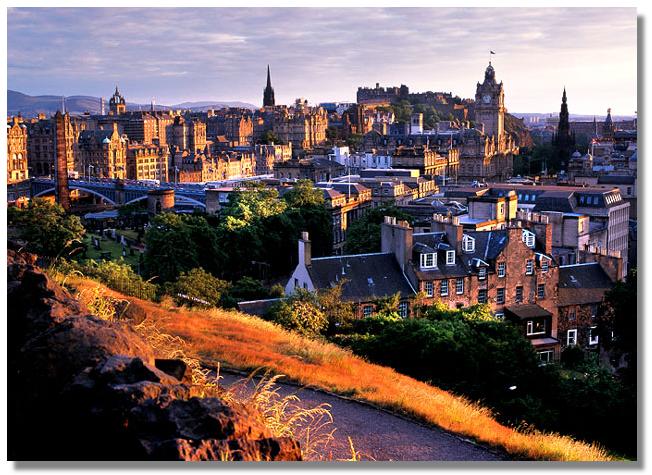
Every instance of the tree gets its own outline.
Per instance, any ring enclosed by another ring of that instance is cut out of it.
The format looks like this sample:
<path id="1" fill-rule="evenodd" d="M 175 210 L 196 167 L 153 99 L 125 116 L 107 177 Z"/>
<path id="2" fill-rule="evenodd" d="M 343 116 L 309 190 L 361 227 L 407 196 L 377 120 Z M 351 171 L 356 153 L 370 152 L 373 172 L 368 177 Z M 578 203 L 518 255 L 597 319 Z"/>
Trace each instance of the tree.
<path id="1" fill-rule="evenodd" d="M 182 272 L 176 282 L 166 284 L 166 293 L 172 296 L 178 305 L 183 305 L 205 307 L 215 307 L 221 305 L 223 297 L 229 290 L 230 284 L 215 277 L 201 268 L 195 268 L 187 272 Z"/>
<path id="2" fill-rule="evenodd" d="M 399 309 L 401 297 L 400 292 L 396 292 L 396 293 L 392 295 L 379 298 L 374 302 L 375 306 L 375 312 L 377 316 L 388 318 L 396 319 L 400 318 Z"/>
<path id="3" fill-rule="evenodd" d="M 261 144 L 281 144 L 284 143 L 280 140 L 278 136 L 274 134 L 272 130 L 267 130 L 269 131 L 264 132 L 260 140 Z"/>
<path id="4" fill-rule="evenodd" d="M 303 179 L 297 181 L 293 187 L 283 196 L 289 207 L 294 208 L 309 206 L 323 206 L 324 200 L 322 189 L 315 188 L 312 181 L 307 179 Z"/>
<path id="5" fill-rule="evenodd" d="M 342 298 L 342 293 L 343 287 L 346 283 L 346 279 L 342 279 L 335 285 L 329 288 L 320 290 L 317 297 L 321 309 L 328 319 L 328 323 L 327 334 L 334 334 L 337 328 L 350 322 L 355 318 L 354 303 L 347 301 Z"/>
<path id="6" fill-rule="evenodd" d="M 392 108 L 395 116 L 395 121 L 399 123 L 410 123 L 411 119 L 412 110 L 412 106 L 409 101 L 405 100 L 400 101 L 392 104 Z"/>
<path id="7" fill-rule="evenodd" d="M 293 295 L 289 298 L 278 302 L 270 308 L 267 318 L 289 330 L 296 332 L 305 336 L 313 337 L 318 336 L 324 332 L 329 324 L 326 316 L 320 308 L 315 294 L 303 289 L 297 289 Z"/>
<path id="8" fill-rule="evenodd" d="M 211 273 L 218 275 L 222 268 L 221 264 L 224 260 L 222 248 L 219 244 L 217 230 L 210 226 L 204 217 L 197 215 L 180 215 L 172 213 L 162 213 L 152 219 L 145 235 L 146 250 L 144 261 L 147 272 L 150 277 L 156 277 L 161 282 L 175 281 L 182 272 L 187 272 L 194 268 L 201 267 Z"/>
<path id="9" fill-rule="evenodd" d="M 65 251 L 70 249 L 74 243 L 81 243 L 85 230 L 78 216 L 67 214 L 60 205 L 41 198 L 33 198 L 26 209 L 12 209 L 8 216 L 9 225 L 15 226 L 21 239 L 27 242 L 27 250 L 36 254 L 53 257 L 61 255 Z"/>
<path id="10" fill-rule="evenodd" d="M 611 354 L 613 359 L 617 361 L 623 360 L 625 364 L 625 376 L 627 380 L 636 381 L 637 331 L 637 271 L 635 267 L 629 271 L 626 281 L 620 281 L 605 294 L 605 299 L 597 323 L 600 347 Z"/>
<path id="11" fill-rule="evenodd" d="M 272 188 L 267 188 L 263 185 L 255 184 L 242 189 L 237 193 L 230 194 L 228 204 L 221 210 L 221 227 L 228 231 L 234 231 L 250 225 L 262 219 L 282 213 L 286 209 L 287 205 L 285 201 L 280 199 L 277 190 Z"/>
<path id="12" fill-rule="evenodd" d="M 381 247 L 381 224 L 384 220 L 384 216 L 393 216 L 400 220 L 406 220 L 412 223 L 412 217 L 406 213 L 401 211 L 393 205 L 384 205 L 368 211 L 365 215 L 352 223 L 347 232 L 347 239 L 345 243 L 345 251 L 350 254 L 379 252 Z"/>

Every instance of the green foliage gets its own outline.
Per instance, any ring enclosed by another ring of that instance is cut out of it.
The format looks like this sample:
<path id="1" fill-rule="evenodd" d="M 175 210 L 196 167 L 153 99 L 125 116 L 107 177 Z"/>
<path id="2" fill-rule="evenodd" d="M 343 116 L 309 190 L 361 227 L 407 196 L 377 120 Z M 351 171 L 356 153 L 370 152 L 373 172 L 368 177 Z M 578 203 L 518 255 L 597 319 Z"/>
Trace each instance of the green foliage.
<path id="1" fill-rule="evenodd" d="M 86 231 L 77 216 L 67 214 L 61 206 L 41 198 L 35 198 L 29 201 L 28 208 L 22 209 L 11 207 L 8 212 L 8 224 L 16 227 L 19 237 L 27 242 L 27 250 L 42 256 L 58 256 L 71 248 L 74 243 L 80 243 Z"/>
<path id="2" fill-rule="evenodd" d="M 600 344 L 603 349 L 611 353 L 613 360 L 624 359 L 625 367 L 623 374 L 627 381 L 636 384 L 637 326 L 637 268 L 632 268 L 625 281 L 620 281 L 610 290 L 606 293 L 604 303 L 597 321 L 598 332 Z M 610 338 L 613 331 L 614 339 Z"/>
<path id="3" fill-rule="evenodd" d="M 270 296 L 268 291 L 260 281 L 247 276 L 245 276 L 233 283 L 229 292 L 232 297 L 238 300 L 254 300 L 267 298 Z"/>
<path id="4" fill-rule="evenodd" d="M 363 136 L 360 134 L 351 134 L 346 140 L 346 145 L 350 147 L 352 150 L 356 151 L 360 150 L 363 142 Z"/>
<path id="5" fill-rule="evenodd" d="M 172 213 L 162 213 L 152 219 L 145 235 L 146 251 L 144 261 L 148 274 L 163 283 L 175 280 L 182 273 L 200 267 L 213 274 L 218 274 L 220 269 L 221 253 L 216 230 L 210 226 L 204 217 L 196 215 L 180 215 Z"/>
<path id="6" fill-rule="evenodd" d="M 412 111 L 412 106 L 409 101 L 405 100 L 401 100 L 400 102 L 393 103 L 392 107 L 395 117 L 395 121 L 399 123 L 410 123 Z"/>
<path id="7" fill-rule="evenodd" d="M 182 272 L 176 282 L 166 284 L 166 293 L 174 298 L 177 305 L 195 306 L 202 307 L 215 307 L 221 305 L 223 297 L 229 289 L 230 284 L 215 277 L 201 268 L 196 268 L 186 272 Z"/>
<path id="8" fill-rule="evenodd" d="M 273 131 L 269 130 L 262 135 L 260 142 L 263 144 L 280 144 L 284 143 L 279 139 L 279 137 L 273 133 Z"/>
<path id="9" fill-rule="evenodd" d="M 413 218 L 406 213 L 402 212 L 395 205 L 385 205 L 369 210 L 365 215 L 352 223 L 349 227 L 347 233 L 347 239 L 345 243 L 345 251 L 349 254 L 379 252 L 381 248 L 381 224 L 384 220 L 384 216 L 393 216 L 400 220 L 406 220 L 411 223 Z"/>
<path id="10" fill-rule="evenodd" d="M 328 322 L 327 334 L 333 334 L 339 326 L 349 323 L 355 318 L 354 303 L 342 299 L 342 289 L 347 279 L 342 279 L 335 285 L 327 289 L 323 289 L 319 291 L 317 296 L 319 305 L 324 314 L 327 316 Z"/>
<path id="11" fill-rule="evenodd" d="M 283 197 L 290 208 L 299 208 L 309 206 L 323 206 L 324 203 L 323 190 L 315 188 L 311 180 L 304 179 L 302 180 L 298 180 L 294 185 Z"/>
<path id="12" fill-rule="evenodd" d="M 424 128 L 428 129 L 432 129 L 436 128 L 436 123 L 442 119 L 434 106 L 427 104 L 418 104 L 414 106 L 413 111 L 415 113 L 423 113 L 423 118 Z"/>
<path id="13" fill-rule="evenodd" d="M 237 192 L 229 194 L 229 202 L 221 211 L 222 220 L 221 225 L 226 231 L 236 231 L 246 227 L 266 218 L 280 214 L 285 210 L 287 206 L 285 201 L 281 200 L 276 189 L 263 187 L 265 185 L 252 185 Z"/>
<path id="14" fill-rule="evenodd" d="M 539 429 L 563 432 L 590 441 L 597 441 L 631 456 L 636 447 L 636 389 L 622 383 L 598 364 L 597 359 L 583 357 L 581 361 L 576 361 L 571 372 L 555 365 L 539 366 L 538 358 L 531 344 L 513 324 L 495 319 L 484 304 L 458 310 L 450 310 L 441 304 L 421 308 L 422 319 L 398 319 L 376 316 L 354 321 L 341 327 L 331 339 L 373 362 L 392 367 L 401 372 L 480 402 L 494 409 L 501 422 L 522 426 L 533 425 Z"/>
<path id="15" fill-rule="evenodd" d="M 293 331 L 305 336 L 314 337 L 318 336 L 326 331 L 328 324 L 328 320 L 325 314 L 319 307 L 319 303 L 315 294 L 302 289 L 297 289 L 293 295 L 289 298 L 278 302 L 269 310 L 267 318 L 289 330 Z"/>
<path id="16" fill-rule="evenodd" d="M 375 308 L 375 312 L 376 316 L 383 318 L 396 319 L 400 318 L 399 309 L 400 301 L 401 297 L 400 292 L 396 292 L 396 293 L 392 295 L 379 298 L 374 302 Z"/>

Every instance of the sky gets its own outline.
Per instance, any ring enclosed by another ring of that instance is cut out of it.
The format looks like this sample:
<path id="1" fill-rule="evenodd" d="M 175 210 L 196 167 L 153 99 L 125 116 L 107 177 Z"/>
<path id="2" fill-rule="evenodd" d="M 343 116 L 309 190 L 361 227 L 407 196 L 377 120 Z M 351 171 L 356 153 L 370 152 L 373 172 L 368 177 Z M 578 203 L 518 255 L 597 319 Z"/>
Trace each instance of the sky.
<path id="1" fill-rule="evenodd" d="M 321 102 L 354 101 L 358 86 L 408 86 L 411 91 L 449 91 L 462 97 L 474 97 L 476 83 L 483 80 L 491 49 L 497 80 L 504 82 L 506 108 L 511 112 L 557 112 L 565 85 L 571 114 L 604 114 L 610 106 L 614 115 L 631 115 L 637 110 L 637 35 L 636 8 L 182 8 L 12 8 L 8 10 L 8 88 L 32 95 L 40 94 L 110 96 L 117 84 L 128 102 L 171 104 L 187 101 L 236 100 L 260 105 L 269 63 L 277 104 L 290 104 L 299 96 L 314 104 Z"/>

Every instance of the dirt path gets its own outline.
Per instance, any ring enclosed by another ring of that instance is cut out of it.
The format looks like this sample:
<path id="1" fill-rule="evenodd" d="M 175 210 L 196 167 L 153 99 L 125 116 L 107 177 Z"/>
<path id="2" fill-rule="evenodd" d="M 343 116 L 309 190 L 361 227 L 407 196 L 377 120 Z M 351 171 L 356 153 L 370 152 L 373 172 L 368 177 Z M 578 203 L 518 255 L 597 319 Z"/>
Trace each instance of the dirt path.
<path id="1" fill-rule="evenodd" d="M 356 450 L 361 453 L 363 460 L 389 461 L 492 461 L 505 460 L 504 456 L 450 434 L 440 429 L 426 426 L 355 401 L 350 401 L 318 391 L 299 387 L 289 384 L 279 383 L 279 393 L 283 396 L 294 393 L 301 399 L 301 404 L 311 408 L 322 403 L 330 404 L 335 428 L 334 439 L 327 448 L 326 458 L 334 460 L 351 458 L 351 454 L 347 437 L 351 437 Z M 228 387 L 235 382 L 242 379 L 242 376 L 222 372 L 221 383 Z"/>

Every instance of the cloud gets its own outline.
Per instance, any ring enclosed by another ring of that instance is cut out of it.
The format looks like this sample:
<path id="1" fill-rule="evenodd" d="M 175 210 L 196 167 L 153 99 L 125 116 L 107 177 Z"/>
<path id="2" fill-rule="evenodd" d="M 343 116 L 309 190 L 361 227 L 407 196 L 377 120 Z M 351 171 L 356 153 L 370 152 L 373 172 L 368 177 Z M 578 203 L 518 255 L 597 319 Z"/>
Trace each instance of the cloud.
<path id="1" fill-rule="evenodd" d="M 277 100 L 288 102 L 301 95 L 312 101 L 353 99 L 358 85 L 406 83 L 412 90 L 447 90 L 466 96 L 473 95 L 476 81 L 481 79 L 490 48 L 498 53 L 493 59 L 499 78 L 505 81 L 510 110 L 543 110 L 558 102 L 558 92 L 564 83 L 577 89 L 576 107 L 603 109 L 607 100 L 617 107 L 633 109 L 636 103 L 636 9 L 628 8 L 304 8 L 12 8 L 8 10 L 8 86 L 28 93 L 105 94 L 116 79 L 130 100 L 146 100 L 152 95 L 175 102 L 216 98 L 260 102 L 267 64 L 271 64 Z M 596 75 L 595 70 L 610 72 Z M 604 91 L 612 91 L 608 99 Z"/>

